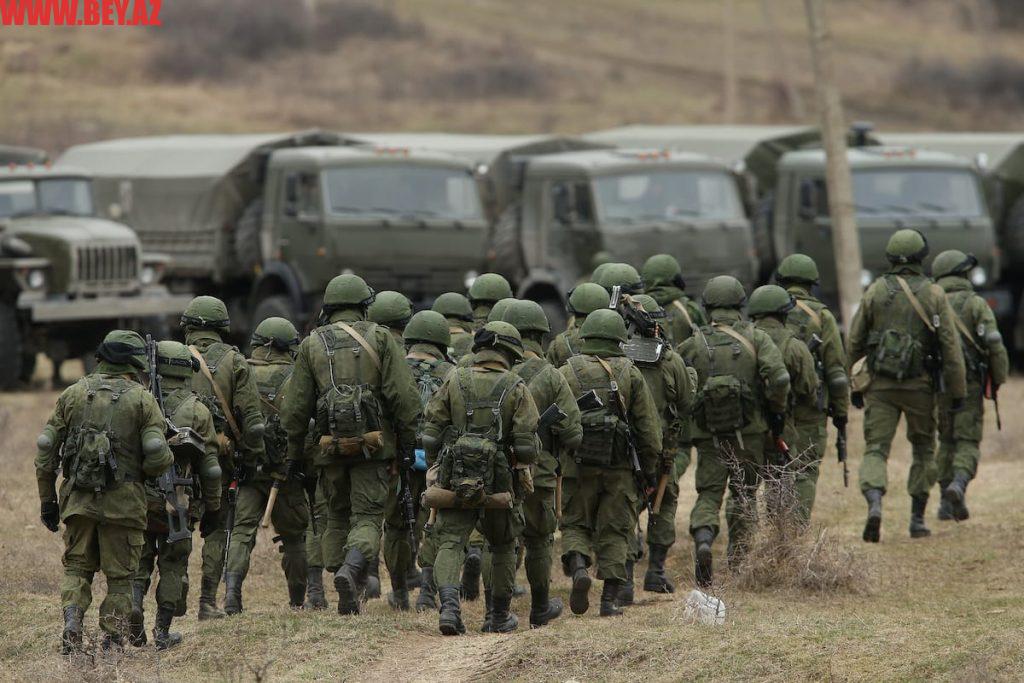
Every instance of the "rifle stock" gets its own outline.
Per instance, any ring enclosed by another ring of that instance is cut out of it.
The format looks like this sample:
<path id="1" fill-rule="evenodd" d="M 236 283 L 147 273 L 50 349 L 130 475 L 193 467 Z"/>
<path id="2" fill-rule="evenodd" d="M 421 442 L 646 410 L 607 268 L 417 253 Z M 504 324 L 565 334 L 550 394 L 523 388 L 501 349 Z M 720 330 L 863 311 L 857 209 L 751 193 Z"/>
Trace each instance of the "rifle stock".
<path id="1" fill-rule="evenodd" d="M 843 479 L 844 487 L 848 487 L 849 483 L 849 473 L 847 459 L 847 444 L 846 427 L 844 426 L 837 430 L 837 438 L 836 445 L 838 462 L 841 463 L 843 470 Z"/>

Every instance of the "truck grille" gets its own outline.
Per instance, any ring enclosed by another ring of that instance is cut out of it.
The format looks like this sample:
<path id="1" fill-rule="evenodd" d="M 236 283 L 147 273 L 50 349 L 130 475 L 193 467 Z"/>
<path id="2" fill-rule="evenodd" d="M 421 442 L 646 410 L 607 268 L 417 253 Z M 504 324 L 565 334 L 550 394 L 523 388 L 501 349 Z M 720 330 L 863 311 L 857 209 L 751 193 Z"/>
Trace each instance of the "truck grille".
<path id="1" fill-rule="evenodd" d="M 138 266 L 137 251 L 134 245 L 125 246 L 93 246 L 79 247 L 77 252 L 78 262 L 77 274 L 79 282 L 84 285 L 122 284 L 135 281 L 138 276 Z"/>

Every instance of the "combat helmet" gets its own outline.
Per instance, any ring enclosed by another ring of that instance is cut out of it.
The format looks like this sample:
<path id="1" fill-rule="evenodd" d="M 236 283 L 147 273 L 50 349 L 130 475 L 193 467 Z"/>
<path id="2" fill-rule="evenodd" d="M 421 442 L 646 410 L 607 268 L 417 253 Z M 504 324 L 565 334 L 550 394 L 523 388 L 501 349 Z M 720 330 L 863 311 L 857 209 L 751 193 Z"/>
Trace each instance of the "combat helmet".
<path id="1" fill-rule="evenodd" d="M 182 315 L 180 321 L 181 327 L 197 329 L 212 329 L 218 331 L 227 331 L 230 326 L 230 320 L 226 306 L 223 301 L 215 297 L 203 295 L 194 298 L 189 302 Z"/>
<path id="2" fill-rule="evenodd" d="M 957 250 L 948 250 L 942 252 L 936 256 L 932 264 L 932 276 L 936 279 L 948 276 L 955 275 L 966 277 L 969 272 L 978 265 L 978 260 L 974 255 Z"/>
<path id="3" fill-rule="evenodd" d="M 510 285 L 504 277 L 496 273 L 484 273 L 475 278 L 468 291 L 468 299 L 473 306 L 484 304 L 493 304 L 499 300 L 513 297 L 513 293 Z"/>
<path id="4" fill-rule="evenodd" d="M 570 292 L 567 303 L 567 311 L 574 316 L 585 316 L 597 309 L 609 307 L 609 294 L 603 287 L 593 282 L 579 284 Z"/>
<path id="5" fill-rule="evenodd" d="M 156 351 L 157 372 L 163 377 L 172 378 L 190 378 L 199 368 L 198 360 L 193 357 L 189 350 L 185 345 L 175 341 L 165 340 L 158 343 Z"/>
<path id="6" fill-rule="evenodd" d="M 624 319 L 614 310 L 604 308 L 596 310 L 588 315 L 580 329 L 580 336 L 584 339 L 603 339 L 623 343 L 627 342 L 627 334 Z"/>
<path id="7" fill-rule="evenodd" d="M 513 325 L 523 335 L 530 333 L 538 335 L 550 333 L 550 325 L 544 310 L 537 302 L 530 300 L 515 300 L 505 312 L 503 320 Z"/>
<path id="8" fill-rule="evenodd" d="M 476 352 L 487 348 L 497 348 L 511 355 L 513 360 L 517 361 L 523 359 L 523 345 L 520 333 L 513 325 L 503 321 L 492 321 L 485 324 L 475 335 L 472 350 Z"/>
<path id="9" fill-rule="evenodd" d="M 734 277 L 727 275 L 720 275 L 709 279 L 702 294 L 702 303 L 706 309 L 725 308 L 738 309 L 742 307 L 746 300 L 746 294 L 742 284 Z"/>
<path id="10" fill-rule="evenodd" d="M 676 258 L 668 254 L 657 254 L 648 258 L 641 269 L 641 275 L 645 286 L 649 288 L 657 286 L 672 286 L 681 290 L 685 289 L 685 282 L 683 278 L 681 268 Z"/>
<path id="11" fill-rule="evenodd" d="M 403 338 L 406 344 L 423 343 L 433 344 L 444 349 L 449 348 L 451 341 L 451 335 L 448 322 L 442 314 L 432 310 L 418 312 L 411 317 L 403 332 Z"/>
<path id="12" fill-rule="evenodd" d="M 413 314 L 412 306 L 409 300 L 400 292 L 388 290 L 378 293 L 367 311 L 367 318 L 375 323 L 398 329 L 405 328 Z"/>
<path id="13" fill-rule="evenodd" d="M 270 317 L 260 322 L 252 334 L 250 340 L 250 346 L 254 348 L 266 346 L 271 346 L 278 351 L 291 351 L 300 344 L 300 337 L 295 327 L 289 320 L 279 317 Z"/>
<path id="14" fill-rule="evenodd" d="M 886 249 L 887 259 L 894 265 L 899 265 L 915 263 L 921 263 L 928 253 L 928 246 L 927 241 L 923 234 L 917 230 L 911 229 L 902 229 L 895 232 L 889 240 Z"/>
<path id="15" fill-rule="evenodd" d="M 129 366 L 134 369 L 145 373 L 149 372 L 146 343 L 137 332 L 126 330 L 113 330 L 106 335 L 96 351 L 96 360 L 118 366 Z"/>
<path id="16" fill-rule="evenodd" d="M 644 282 L 635 268 L 629 264 L 621 263 L 608 263 L 594 271 L 593 282 L 603 287 L 610 293 L 615 286 L 620 286 L 623 294 L 642 293 L 644 287 Z"/>
<path id="17" fill-rule="evenodd" d="M 780 286 L 774 285 L 765 285 L 755 289 L 750 296 L 747 306 L 747 312 L 752 317 L 760 317 L 770 315 L 784 315 L 795 307 L 795 302 L 790 294 Z"/>
<path id="18" fill-rule="evenodd" d="M 494 303 L 486 318 L 486 322 L 502 321 L 506 313 L 517 301 L 517 299 L 510 297 L 506 297 Z"/>
<path id="19" fill-rule="evenodd" d="M 359 276 L 352 274 L 343 274 L 333 278 L 326 287 L 322 306 L 327 310 L 350 307 L 366 308 L 373 303 L 375 296 L 374 290 Z"/>
<path id="20" fill-rule="evenodd" d="M 432 310 L 447 318 L 453 318 L 467 322 L 472 322 L 473 318 L 473 314 L 472 307 L 468 299 L 462 294 L 455 292 L 446 292 L 437 297 L 432 306 Z"/>
<path id="21" fill-rule="evenodd" d="M 779 265 L 776 272 L 776 281 L 781 284 L 794 283 L 809 285 L 818 284 L 820 278 L 817 266 L 814 260 L 805 254 L 795 253 L 784 258 Z"/>

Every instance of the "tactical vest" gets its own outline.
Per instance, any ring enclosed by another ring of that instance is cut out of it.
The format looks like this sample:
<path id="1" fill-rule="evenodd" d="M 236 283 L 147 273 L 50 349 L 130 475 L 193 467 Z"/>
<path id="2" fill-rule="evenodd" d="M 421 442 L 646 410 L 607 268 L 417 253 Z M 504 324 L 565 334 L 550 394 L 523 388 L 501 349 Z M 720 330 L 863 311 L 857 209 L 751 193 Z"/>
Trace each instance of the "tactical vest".
<path id="1" fill-rule="evenodd" d="M 655 364 L 637 364 L 638 368 L 642 374 L 653 398 L 660 417 L 664 443 L 669 435 L 670 427 L 678 418 L 678 405 L 681 389 L 677 384 L 675 375 L 667 369 L 663 362 Z"/>
<path id="2" fill-rule="evenodd" d="M 138 448 L 139 437 L 137 433 L 129 433 L 119 418 L 120 402 L 129 392 L 142 389 L 138 384 L 120 377 L 91 375 L 81 380 L 85 387 L 85 404 L 74 412 L 63 451 L 62 469 L 72 488 L 100 494 L 125 482 L 139 482 L 141 478 L 141 458 Z"/>
<path id="3" fill-rule="evenodd" d="M 620 466 L 627 462 L 628 442 L 627 426 L 620 416 L 614 402 L 618 399 L 613 395 L 611 384 L 612 380 L 603 366 L 592 357 L 579 355 L 570 358 L 567 362 L 580 389 L 580 396 L 592 390 L 596 392 L 603 406 L 581 411 L 581 423 L 583 431 L 582 441 L 575 455 L 575 463 L 582 465 L 605 467 Z"/>
<path id="4" fill-rule="evenodd" d="M 522 379 L 529 389 L 533 381 L 546 369 L 552 366 L 545 358 L 539 357 L 531 357 L 514 366 L 512 371 Z M 551 451 L 552 437 L 550 427 L 545 429 L 543 434 L 539 434 L 544 449 L 549 452 Z M 548 408 L 548 405 L 537 405 L 538 411 L 542 412 Z"/>
<path id="5" fill-rule="evenodd" d="M 217 398 L 210 381 L 206 378 L 204 372 L 193 373 L 192 380 L 192 388 L 199 399 L 209 410 L 213 418 L 214 427 L 217 433 L 232 436 L 232 432 L 220 402 Z M 202 355 L 215 382 L 219 377 L 219 373 L 225 364 L 230 366 L 231 362 L 230 354 L 237 351 L 236 347 L 220 342 L 213 342 Z M 229 404 L 228 409 L 233 408 Z"/>
<path id="6" fill-rule="evenodd" d="M 985 331 L 982 325 L 977 329 L 968 328 L 968 315 L 970 304 L 977 295 L 972 290 L 960 290 L 947 293 L 947 298 L 959 323 L 957 327 L 963 353 L 968 380 L 977 383 L 984 383 L 988 370 L 988 349 L 983 345 Z M 971 334 L 968 338 L 965 332 Z"/>
<path id="7" fill-rule="evenodd" d="M 416 450 L 422 450 L 422 437 L 426 405 L 437 392 L 444 382 L 444 377 L 452 366 L 449 362 L 443 359 L 405 358 L 417 386 L 422 411 L 420 420 L 416 427 Z"/>
<path id="8" fill-rule="evenodd" d="M 816 404 L 819 410 L 824 411 L 828 401 L 828 381 L 825 375 L 823 344 L 824 333 L 823 329 L 822 316 L 823 305 L 817 302 L 812 302 L 794 298 L 796 305 L 788 314 L 786 320 L 786 327 L 798 339 L 806 345 L 814 360 L 815 370 L 818 380 L 818 392 L 816 398 Z"/>
<path id="9" fill-rule="evenodd" d="M 287 434 L 280 421 L 281 399 L 285 385 L 292 375 L 295 366 L 289 363 L 268 363 L 250 359 L 249 361 L 260 399 L 260 406 L 265 422 L 264 443 L 268 464 L 279 465 L 285 462 L 287 453 Z"/>
<path id="10" fill-rule="evenodd" d="M 868 339 L 867 363 L 872 375 L 901 381 L 917 378 L 926 374 L 929 364 L 930 333 L 914 309 L 909 298 L 905 295 L 895 275 L 887 275 L 880 281 L 888 293 L 884 304 L 873 307 L 874 324 Z M 914 278 L 925 283 L 915 291 L 907 279 L 908 284 L 920 301 L 920 292 L 930 287 L 930 281 L 923 278 Z M 936 314 L 931 322 L 937 328 L 938 318 Z M 926 310 L 927 316 L 932 314 Z"/>
<path id="11" fill-rule="evenodd" d="M 698 392 L 694 414 L 695 423 L 702 430 L 716 436 L 724 436 L 740 433 L 751 423 L 758 409 L 758 385 L 757 358 L 753 340 L 753 328 L 749 323 L 739 322 L 728 326 L 734 332 L 749 341 L 749 346 L 724 330 L 726 326 L 714 324 L 701 327 L 696 333 L 698 349 L 695 359 L 699 375 L 703 377 L 703 383 Z"/>
<path id="12" fill-rule="evenodd" d="M 190 388 L 184 387 L 172 391 L 163 397 L 163 406 L 166 417 L 177 427 L 192 427 L 195 422 L 195 407 L 200 401 Z M 148 530 L 152 532 L 167 533 L 166 500 L 153 478 L 146 478 L 144 482 L 148 511 Z M 179 476 L 195 479 L 196 474 L 192 468 L 192 463 L 176 457 L 173 466 Z M 192 486 L 183 487 L 184 504 L 196 511 L 194 494 L 198 487 L 194 482 Z"/>

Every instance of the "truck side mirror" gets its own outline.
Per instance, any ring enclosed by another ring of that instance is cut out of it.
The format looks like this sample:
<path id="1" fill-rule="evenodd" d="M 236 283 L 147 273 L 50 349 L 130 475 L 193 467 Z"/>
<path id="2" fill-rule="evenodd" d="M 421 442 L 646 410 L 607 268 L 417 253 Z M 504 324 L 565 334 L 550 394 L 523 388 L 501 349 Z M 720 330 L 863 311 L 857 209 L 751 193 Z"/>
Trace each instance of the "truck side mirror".
<path id="1" fill-rule="evenodd" d="M 798 216 L 803 220 L 813 220 L 816 216 L 816 190 L 815 183 L 811 180 L 805 179 L 800 182 L 798 194 Z"/>

